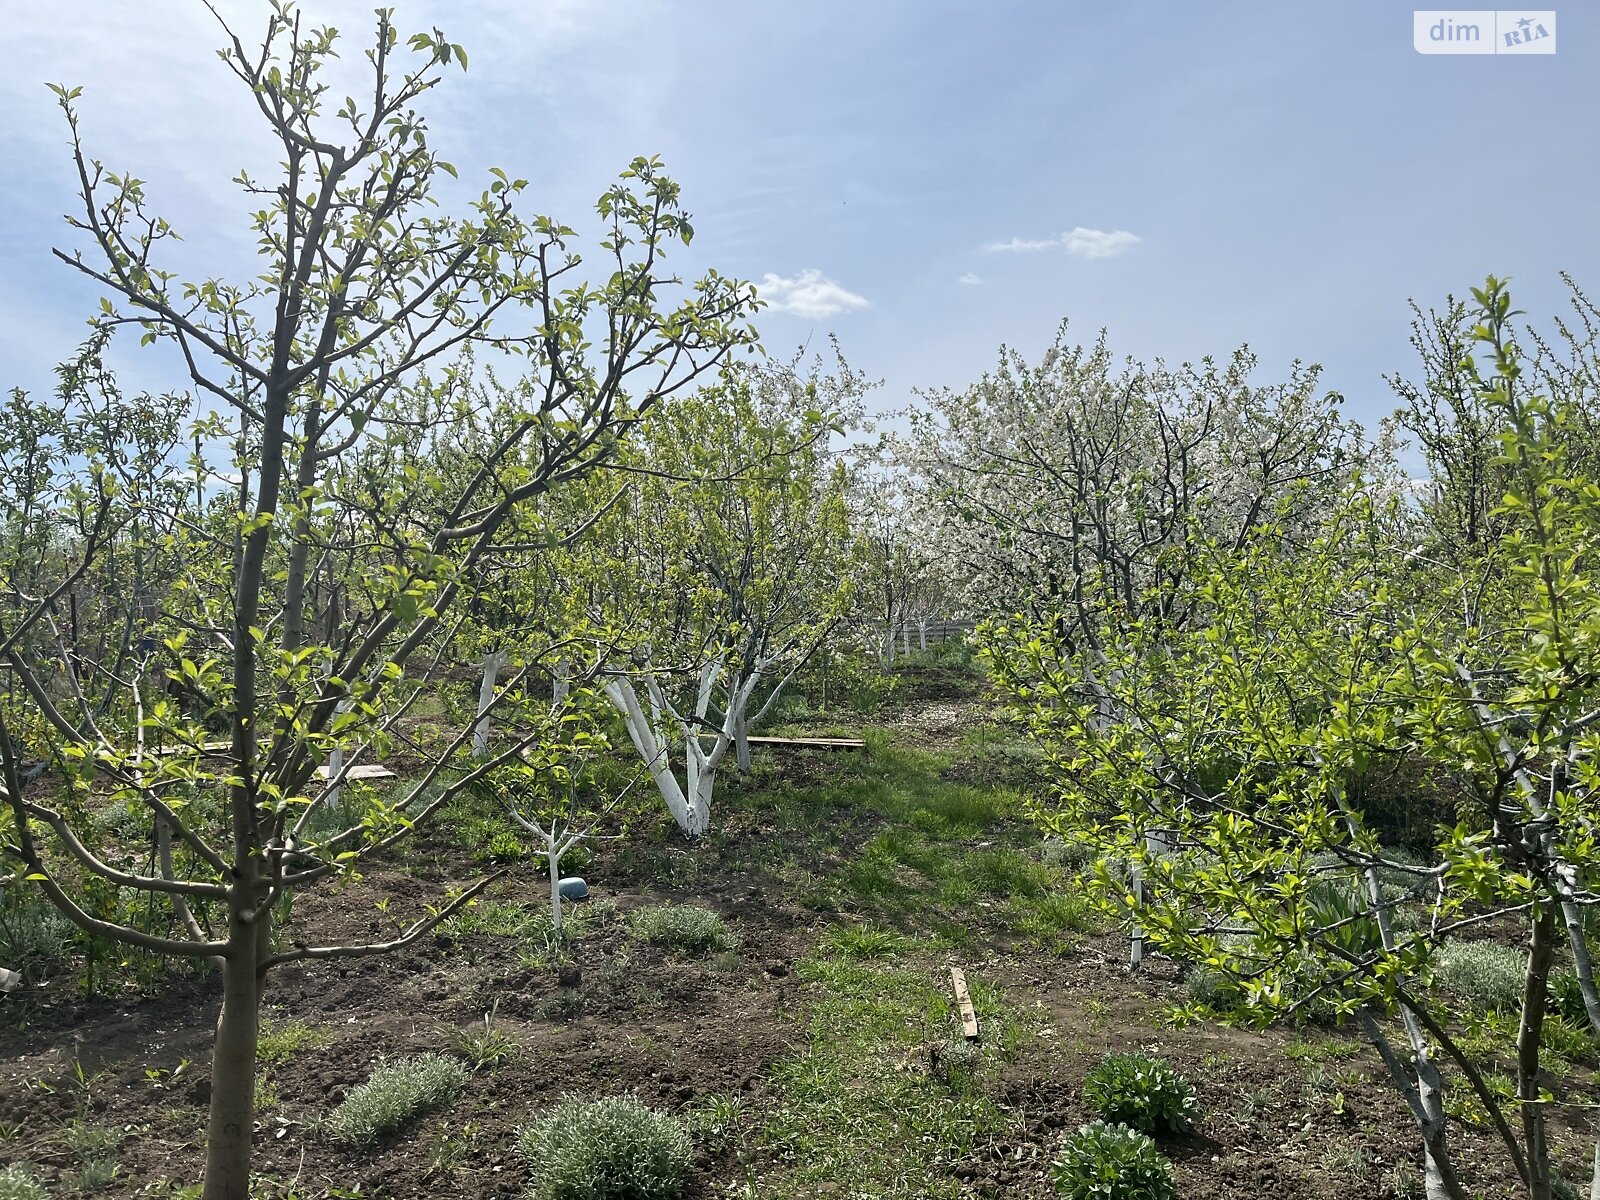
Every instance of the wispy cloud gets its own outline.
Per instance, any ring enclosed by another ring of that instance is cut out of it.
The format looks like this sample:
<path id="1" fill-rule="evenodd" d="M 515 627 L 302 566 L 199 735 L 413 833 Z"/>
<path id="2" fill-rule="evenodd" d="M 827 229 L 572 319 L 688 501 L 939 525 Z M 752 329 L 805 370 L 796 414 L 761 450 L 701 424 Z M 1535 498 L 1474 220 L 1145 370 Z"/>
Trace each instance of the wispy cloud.
<path id="1" fill-rule="evenodd" d="M 768 272 L 756 287 L 759 298 L 772 310 L 810 319 L 826 318 L 845 311 L 866 308 L 870 304 L 865 298 L 844 288 L 815 269 L 806 269 L 795 277 L 784 277 Z"/>
<path id="2" fill-rule="evenodd" d="M 982 248 L 990 252 L 1035 253 L 1053 248 L 1062 244 L 1060 236 L 1053 236 L 1049 238 L 1036 240 L 1013 238 L 1007 241 L 985 243 Z"/>
<path id="3" fill-rule="evenodd" d="M 1021 253 L 1036 253 L 1060 247 L 1073 256 L 1088 259 L 1100 259 L 1116 257 L 1142 242 L 1140 237 L 1126 230 L 1107 231 L 1079 226 L 1069 231 L 1043 239 L 1012 238 L 1006 241 L 985 243 L 982 248 L 990 252 Z"/>
<path id="4" fill-rule="evenodd" d="M 983 281 L 981 277 L 974 273 L 968 272 L 959 277 L 958 282 L 963 285 L 974 286 L 982 284 Z"/>

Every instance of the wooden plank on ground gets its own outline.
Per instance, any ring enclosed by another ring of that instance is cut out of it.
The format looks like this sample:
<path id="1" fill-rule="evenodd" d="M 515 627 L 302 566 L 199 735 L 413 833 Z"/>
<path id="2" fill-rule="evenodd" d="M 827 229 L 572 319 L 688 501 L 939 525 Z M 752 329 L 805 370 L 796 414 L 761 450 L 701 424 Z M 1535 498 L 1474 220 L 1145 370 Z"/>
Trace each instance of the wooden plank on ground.
<path id="1" fill-rule="evenodd" d="M 209 741 L 202 744 L 197 748 L 202 755 L 214 755 L 226 752 L 231 749 L 231 743 L 227 741 Z M 197 747 L 185 745 L 177 746 L 160 747 L 147 751 L 154 756 L 165 756 L 188 753 L 193 753 Z"/>
<path id="2" fill-rule="evenodd" d="M 963 970 L 958 967 L 951 967 L 951 977 L 964 1037 L 969 1041 L 977 1041 L 979 1037 L 979 1027 L 966 982 Z"/>
<path id="3" fill-rule="evenodd" d="M 345 770 L 343 776 L 344 781 L 396 778 L 396 772 L 380 764 L 357 764 Z M 329 767 L 325 765 L 317 769 L 317 776 L 326 781 L 329 777 Z"/>
<path id="4" fill-rule="evenodd" d="M 799 747 L 833 749 L 863 749 L 867 743 L 860 739 L 807 737 L 795 738 L 752 736 L 747 739 L 752 746 L 759 745 L 778 747 Z"/>

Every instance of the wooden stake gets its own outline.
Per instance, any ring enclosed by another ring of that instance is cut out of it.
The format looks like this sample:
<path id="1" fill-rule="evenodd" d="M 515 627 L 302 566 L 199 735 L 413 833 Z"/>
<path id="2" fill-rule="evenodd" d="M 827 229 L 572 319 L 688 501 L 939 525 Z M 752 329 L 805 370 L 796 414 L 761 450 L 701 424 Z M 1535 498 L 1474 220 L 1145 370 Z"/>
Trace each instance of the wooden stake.
<path id="1" fill-rule="evenodd" d="M 951 967 L 951 976 L 953 988 L 961 1021 L 963 1035 L 969 1041 L 977 1041 L 979 1037 L 979 1027 L 962 969 L 958 967 Z"/>

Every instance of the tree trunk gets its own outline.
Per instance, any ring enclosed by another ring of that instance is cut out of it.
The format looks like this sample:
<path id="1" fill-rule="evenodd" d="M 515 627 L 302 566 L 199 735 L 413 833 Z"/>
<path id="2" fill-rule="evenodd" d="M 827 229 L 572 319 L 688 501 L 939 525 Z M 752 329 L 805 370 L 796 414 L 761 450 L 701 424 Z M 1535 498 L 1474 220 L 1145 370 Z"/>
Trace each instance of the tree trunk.
<path id="1" fill-rule="evenodd" d="M 1545 1105 L 1539 1102 L 1539 1082 L 1540 1042 L 1546 1013 L 1548 976 L 1552 965 L 1556 938 L 1556 914 L 1553 906 L 1545 905 L 1532 925 L 1521 1020 L 1517 1044 L 1517 1092 L 1520 1103 L 1529 1175 L 1528 1183 L 1530 1200 L 1550 1200 L 1552 1185 L 1545 1124 Z"/>
<path id="2" fill-rule="evenodd" d="M 491 716 L 489 709 L 494 699 L 498 675 L 507 660 L 507 655 L 503 650 L 495 649 L 486 653 L 483 659 L 482 675 L 476 710 L 480 713 L 474 728 L 472 753 L 473 757 L 487 757 L 491 730 Z"/>
<path id="3" fill-rule="evenodd" d="M 552 929 L 555 938 L 559 943 L 562 933 L 562 901 L 560 891 L 561 880 L 560 863 L 560 852 L 553 841 L 547 846 L 547 857 L 550 880 Z"/>
<path id="4" fill-rule="evenodd" d="M 736 763 L 741 776 L 749 777 L 752 773 L 752 764 L 749 740 L 749 727 L 746 719 L 742 714 L 735 719 L 733 732 Z"/>
<path id="5" fill-rule="evenodd" d="M 919 650 L 924 652 L 928 649 L 927 632 L 928 623 L 925 619 L 919 622 Z"/>
<path id="6" fill-rule="evenodd" d="M 571 657 L 563 657 L 556 664 L 553 673 L 552 704 L 557 708 L 563 705 L 569 693 L 572 662 Z"/>
<path id="7" fill-rule="evenodd" d="M 244 923 L 250 910 L 238 904 L 230 919 L 230 946 L 223 967 L 224 995 L 214 1045 L 207 1141 L 207 1158 L 202 1200 L 250 1200 L 256 1058 L 260 1015 L 261 981 L 257 969 L 259 951 L 270 925 L 270 910 L 264 908 L 255 916 L 260 925 Z"/>

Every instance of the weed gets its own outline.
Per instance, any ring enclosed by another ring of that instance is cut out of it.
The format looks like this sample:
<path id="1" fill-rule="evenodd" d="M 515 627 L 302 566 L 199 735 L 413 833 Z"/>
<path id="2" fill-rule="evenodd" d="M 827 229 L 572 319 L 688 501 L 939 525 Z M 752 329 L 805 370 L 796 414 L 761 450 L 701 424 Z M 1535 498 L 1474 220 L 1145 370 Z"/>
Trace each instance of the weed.
<path id="1" fill-rule="evenodd" d="M 529 1164 L 533 1188 L 541 1200 L 667 1200 L 680 1194 L 691 1161 L 692 1145 L 688 1130 L 678 1118 L 648 1107 L 633 1094 L 599 1099 L 568 1095 L 518 1135 L 518 1148 Z"/>
<path id="2" fill-rule="evenodd" d="M 456 1134 L 446 1129 L 441 1131 L 429 1149 L 429 1174 L 451 1175 L 468 1157 L 475 1157 L 481 1150 L 482 1138 L 477 1128 L 466 1122 Z"/>
<path id="3" fill-rule="evenodd" d="M 107 1158 L 86 1159 L 67 1178 L 67 1187 L 69 1191 L 82 1193 L 100 1191 L 109 1185 L 118 1175 L 120 1168 L 115 1159 Z"/>
<path id="4" fill-rule="evenodd" d="M 543 999 L 538 1006 L 538 1014 L 548 1020 L 566 1021 L 583 1014 L 587 1007 L 586 997 L 580 989 L 561 987 Z"/>
<path id="5" fill-rule="evenodd" d="M 735 1094 L 720 1093 L 704 1097 L 699 1104 L 687 1114 L 690 1125 L 698 1140 L 714 1153 L 728 1153 L 741 1148 L 744 1141 L 748 1117 L 744 1100 Z"/>
<path id="6" fill-rule="evenodd" d="M 1197 1102 L 1193 1087 L 1164 1060 L 1140 1053 L 1110 1053 L 1085 1077 L 1084 1098 L 1103 1121 L 1124 1124 L 1147 1134 L 1184 1132 L 1192 1124 Z"/>
<path id="7" fill-rule="evenodd" d="M 104 1158 L 119 1147 L 123 1139 L 121 1130 L 106 1126 L 98 1125 L 79 1119 L 71 1122 L 63 1132 L 62 1139 L 70 1151 L 80 1159 Z"/>
<path id="8" fill-rule="evenodd" d="M 397 1129 L 416 1115 L 446 1105 L 466 1083 L 468 1071 L 460 1061 L 437 1053 L 427 1053 L 381 1063 L 365 1082 L 357 1086 L 333 1112 L 328 1123 L 329 1132 L 338 1141 L 353 1144 L 365 1144 Z"/>
<path id="9" fill-rule="evenodd" d="M 520 1053 L 520 1046 L 495 1025 L 498 1001 L 484 1016 L 481 1024 L 457 1030 L 453 1038 L 453 1048 L 473 1071 L 487 1067 L 496 1068 Z"/>
<path id="10" fill-rule="evenodd" d="M 454 939 L 464 941 L 483 936 L 512 937 L 528 936 L 534 922 L 534 911 L 529 906 L 516 902 L 500 900 L 486 900 L 480 898 L 471 901 L 437 927 L 441 933 Z"/>
<path id="11" fill-rule="evenodd" d="M 257 1053 L 258 1061 L 267 1068 L 282 1066 L 301 1054 L 323 1048 L 333 1040 L 332 1030 L 297 1021 L 265 1023 L 259 1036 Z"/>
<path id="12" fill-rule="evenodd" d="M 1041 858 L 1047 864 L 1074 875 L 1078 874 L 1094 863 L 1099 855 L 1091 844 L 1080 840 L 1069 840 L 1053 837 L 1045 839 L 1040 849 Z"/>
<path id="13" fill-rule="evenodd" d="M 1330 1172 L 1363 1177 L 1369 1174 L 1377 1163 L 1372 1151 L 1362 1143 L 1349 1140 L 1340 1140 L 1325 1150 L 1321 1158 L 1322 1167 Z"/>
<path id="14" fill-rule="evenodd" d="M 1176 1189 L 1170 1163 L 1157 1149 L 1151 1138 L 1131 1128 L 1099 1121 L 1083 1126 L 1064 1140 L 1061 1152 L 1052 1169 L 1057 1192 L 1071 1200 L 1176 1200 Z"/>
<path id="15" fill-rule="evenodd" d="M 1395 1165 L 1385 1183 L 1384 1193 L 1395 1200 L 1421 1200 L 1425 1193 L 1425 1187 L 1423 1177 L 1412 1164 L 1402 1161 Z"/>
<path id="16" fill-rule="evenodd" d="M 695 957 L 736 950 L 740 944 L 737 936 L 728 927 L 719 914 L 702 907 L 665 903 L 647 906 L 631 913 L 630 922 L 634 935 L 653 944 L 661 945 Z"/>

